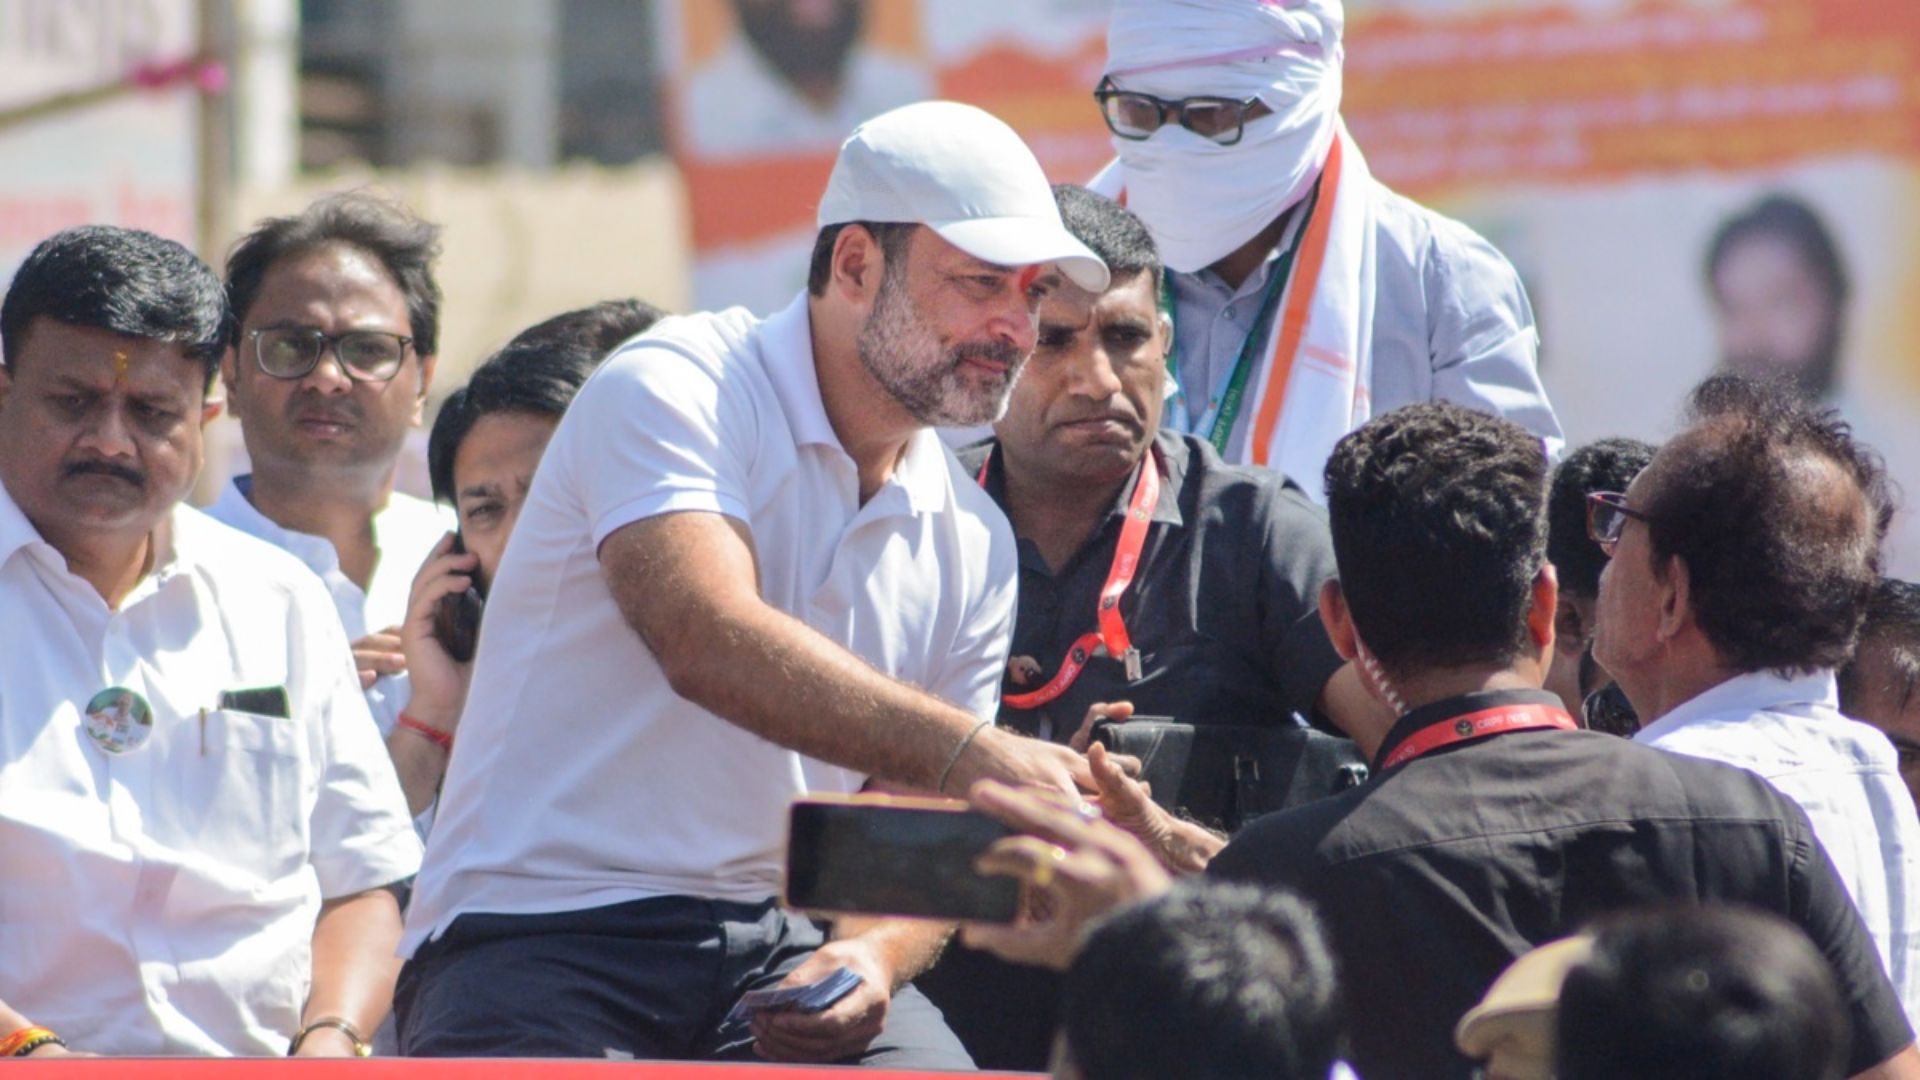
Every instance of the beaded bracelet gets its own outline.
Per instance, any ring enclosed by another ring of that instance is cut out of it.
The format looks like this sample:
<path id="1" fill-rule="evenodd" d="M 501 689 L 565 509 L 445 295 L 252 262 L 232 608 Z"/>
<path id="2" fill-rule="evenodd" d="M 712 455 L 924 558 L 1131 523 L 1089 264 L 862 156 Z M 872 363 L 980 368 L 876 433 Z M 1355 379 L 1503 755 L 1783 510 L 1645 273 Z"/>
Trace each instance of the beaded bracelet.
<path id="1" fill-rule="evenodd" d="M 26 1057 L 45 1045 L 54 1044 L 66 1047 L 65 1041 L 48 1028 L 34 1025 L 19 1029 L 0 1042 L 0 1057 Z"/>

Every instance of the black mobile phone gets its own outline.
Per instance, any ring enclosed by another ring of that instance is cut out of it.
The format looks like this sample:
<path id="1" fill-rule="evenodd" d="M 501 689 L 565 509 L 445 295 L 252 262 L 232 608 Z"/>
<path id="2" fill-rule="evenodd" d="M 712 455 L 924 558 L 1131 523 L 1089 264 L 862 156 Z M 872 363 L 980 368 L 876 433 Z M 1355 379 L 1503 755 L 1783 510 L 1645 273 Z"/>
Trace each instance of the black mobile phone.
<path id="1" fill-rule="evenodd" d="M 1011 923 L 1020 907 L 1020 885 L 1013 877 L 979 874 L 972 864 L 987 847 L 1012 833 L 1008 827 L 956 801 L 861 795 L 796 800 L 791 807 L 784 900 L 789 907 L 825 915 L 856 913 Z"/>
<path id="2" fill-rule="evenodd" d="M 473 584 L 461 592 L 448 594 L 441 599 L 435 614 L 435 635 L 452 659 L 460 663 L 471 662 L 476 648 L 480 622 L 484 606 L 484 596 L 476 576 Z M 466 552 L 461 534 L 456 533 L 450 553 L 462 554 Z"/>

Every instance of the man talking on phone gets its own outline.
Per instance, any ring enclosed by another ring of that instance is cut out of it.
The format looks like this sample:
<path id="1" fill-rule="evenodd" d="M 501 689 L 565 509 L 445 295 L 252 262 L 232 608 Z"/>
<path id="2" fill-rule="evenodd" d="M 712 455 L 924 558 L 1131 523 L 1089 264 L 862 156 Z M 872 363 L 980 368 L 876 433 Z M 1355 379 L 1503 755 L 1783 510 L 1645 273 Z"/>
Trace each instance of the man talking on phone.
<path id="1" fill-rule="evenodd" d="M 1084 759 L 1066 748 L 992 727 L 1013 610 L 1016 556 L 1006 523 L 928 427 L 992 422 L 1035 343 L 1035 306 L 1063 276 L 1094 292 L 1106 287 L 1106 266 L 1064 229 L 1040 165 L 1007 125 L 971 106 L 931 101 L 894 110 L 861 125 L 843 145 L 821 203 L 808 291 L 765 321 L 739 309 L 666 320 L 615 354 L 583 387 L 552 438 L 490 592 L 471 688 L 445 779 L 432 846 L 409 912 L 399 1027 L 408 1054 L 844 1061 L 904 1068 L 963 1068 L 970 1062 L 930 1004 L 905 984 L 937 951 L 944 933 L 923 924 L 838 922 L 833 937 L 778 904 L 786 804 L 801 792 L 847 793 L 872 783 L 954 794 L 987 777 L 1066 790 L 1091 782 Z M 816 1013 L 782 1012 L 730 1027 L 723 1019 L 745 992 L 830 979 L 843 967 L 862 977 L 852 992 Z"/>

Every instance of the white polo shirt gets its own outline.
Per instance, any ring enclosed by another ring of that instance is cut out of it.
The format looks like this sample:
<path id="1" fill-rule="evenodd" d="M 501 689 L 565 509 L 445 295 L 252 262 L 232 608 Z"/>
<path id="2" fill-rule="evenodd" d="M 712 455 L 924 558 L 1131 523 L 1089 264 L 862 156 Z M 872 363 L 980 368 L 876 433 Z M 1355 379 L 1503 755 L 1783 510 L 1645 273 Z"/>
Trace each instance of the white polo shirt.
<path id="1" fill-rule="evenodd" d="M 427 857 L 411 902 L 403 956 L 465 912 L 528 913 L 581 910 L 660 894 L 757 901 L 778 892 L 788 801 L 805 791 L 851 792 L 867 778 L 776 746 L 674 694 L 655 659 L 620 614 L 596 557 L 599 544 L 622 525 L 681 510 L 722 514 L 745 523 L 753 538 L 763 598 L 897 679 L 918 685 L 986 719 L 995 713 L 1013 615 L 1017 559 L 1010 527 L 929 429 L 915 435 L 892 478 L 860 506 L 856 470 L 830 426 L 817 386 L 805 297 L 763 323 L 741 309 L 666 320 L 610 358 L 580 391 L 546 450 L 490 596 L 471 685 Z"/>
<path id="2" fill-rule="evenodd" d="M 154 568 L 115 611 L 43 540 L 4 490 L 0 489 L 0 787 L 0 999 L 83 1050 L 120 1055 L 284 1054 L 308 993 L 311 937 L 321 901 L 401 880 L 416 870 L 421 853 L 391 763 L 365 708 L 339 626 L 321 583 L 289 556 L 180 505 L 159 537 Z M 153 730 L 143 746 L 111 755 L 87 738 L 83 708 L 107 686 L 131 689 L 151 705 Z M 286 688 L 289 719 L 217 708 L 222 691 L 277 686 Z"/>
<path id="3" fill-rule="evenodd" d="M 291 553 L 322 579 L 351 642 L 404 622 L 413 579 L 435 545 L 458 524 L 455 515 L 445 507 L 395 491 L 371 520 L 379 555 L 367 590 L 362 590 L 341 571 L 337 552 L 330 539 L 285 528 L 261 514 L 248 499 L 252 475 L 236 476 L 205 511 L 216 520 Z M 383 735 L 389 733 L 408 702 L 409 690 L 405 676 L 382 676 L 367 693 L 368 704 Z"/>
<path id="4" fill-rule="evenodd" d="M 1765 672 L 1746 673 L 1709 689 L 1650 722 L 1634 735 L 1634 741 L 1665 750 L 1739 766 L 1764 778 L 1804 811 L 1859 911 L 1911 1021 L 1920 1022 L 1920 817 L 1899 775 L 1895 751 L 1883 732 L 1841 714 L 1834 674 L 1824 671 L 1787 679 Z"/>

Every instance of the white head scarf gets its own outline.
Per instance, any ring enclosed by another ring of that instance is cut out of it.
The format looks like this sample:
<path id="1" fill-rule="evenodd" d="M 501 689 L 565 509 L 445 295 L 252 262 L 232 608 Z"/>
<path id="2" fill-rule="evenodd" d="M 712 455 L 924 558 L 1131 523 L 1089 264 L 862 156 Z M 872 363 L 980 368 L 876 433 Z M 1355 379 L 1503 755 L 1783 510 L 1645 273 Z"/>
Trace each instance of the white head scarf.
<path id="1" fill-rule="evenodd" d="M 1239 143 L 1222 147 L 1171 122 L 1143 141 L 1113 138 L 1128 206 L 1150 227 L 1167 267 L 1187 273 L 1202 269 L 1240 247 L 1307 193 L 1323 166 L 1338 124 L 1344 16 L 1341 0 L 1116 0 L 1109 26 L 1107 74 L 1118 87 L 1168 99 L 1202 95 L 1261 99 L 1274 114 L 1249 121 Z"/>

